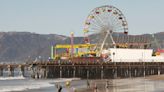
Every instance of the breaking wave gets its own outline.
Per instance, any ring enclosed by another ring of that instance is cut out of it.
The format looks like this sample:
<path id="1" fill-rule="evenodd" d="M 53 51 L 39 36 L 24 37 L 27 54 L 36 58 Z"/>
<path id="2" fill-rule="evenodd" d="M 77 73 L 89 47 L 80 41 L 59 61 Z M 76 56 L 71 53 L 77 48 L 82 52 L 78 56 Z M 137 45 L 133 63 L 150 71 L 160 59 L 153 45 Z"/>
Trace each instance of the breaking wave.
<path id="1" fill-rule="evenodd" d="M 39 83 L 25 85 L 20 85 L 12 86 L 14 85 L 10 86 L 6 86 L 0 89 L 0 92 L 5 92 L 18 91 L 28 90 L 33 89 L 37 89 L 49 87 L 54 86 L 54 85 L 47 83 L 43 83 L 37 82 Z"/>
<path id="2" fill-rule="evenodd" d="M 24 79 L 26 78 L 22 76 L 18 76 L 16 77 L 0 77 L 0 80 L 15 80 Z"/>

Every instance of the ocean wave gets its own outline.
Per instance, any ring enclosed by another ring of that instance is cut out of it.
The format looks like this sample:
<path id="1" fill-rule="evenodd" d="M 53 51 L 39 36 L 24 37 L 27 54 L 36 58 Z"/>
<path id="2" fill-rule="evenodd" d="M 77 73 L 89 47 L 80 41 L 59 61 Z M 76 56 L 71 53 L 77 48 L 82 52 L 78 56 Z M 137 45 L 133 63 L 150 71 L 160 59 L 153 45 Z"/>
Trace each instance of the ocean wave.
<path id="1" fill-rule="evenodd" d="M 21 76 L 18 76 L 14 77 L 0 77 L 0 80 L 16 80 L 21 79 L 25 79 L 25 77 Z"/>
<path id="2" fill-rule="evenodd" d="M 21 85 L 15 85 L 5 86 L 1 88 L 0 86 L 0 92 L 5 92 L 18 91 L 23 91 L 33 89 L 37 89 L 49 87 L 53 86 L 55 85 L 53 85 L 48 82 L 40 82 L 34 81 L 36 82 L 28 82 L 27 84 Z"/>

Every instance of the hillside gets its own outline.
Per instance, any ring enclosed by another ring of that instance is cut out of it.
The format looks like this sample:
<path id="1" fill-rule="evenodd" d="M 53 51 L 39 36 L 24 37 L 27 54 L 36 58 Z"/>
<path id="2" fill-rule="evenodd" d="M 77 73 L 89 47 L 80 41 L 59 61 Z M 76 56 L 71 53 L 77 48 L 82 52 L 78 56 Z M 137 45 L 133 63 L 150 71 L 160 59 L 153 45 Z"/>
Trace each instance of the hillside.
<path id="1" fill-rule="evenodd" d="M 46 35 L 39 34 L 24 32 L 8 32 L 6 33 L 0 33 L 0 61 L 3 62 L 7 61 L 12 62 L 16 62 L 14 61 L 20 62 L 24 61 L 30 58 L 30 59 L 34 60 L 36 58 L 40 56 L 44 59 L 47 59 L 50 55 L 50 46 L 53 44 L 60 43 L 68 37 L 57 35 L 52 34 Z"/>
<path id="2" fill-rule="evenodd" d="M 66 36 L 59 35 L 53 34 L 40 34 L 25 32 L 1 32 L 0 35 L 0 62 L 24 62 L 28 60 L 28 59 L 35 60 L 35 59 L 40 57 L 41 55 L 41 59 L 46 60 L 47 60 L 50 55 L 50 49 L 51 45 L 59 44 L 70 43 L 70 38 Z M 159 33 L 155 34 L 155 36 L 162 47 L 163 49 L 164 47 L 164 32 Z M 82 43 L 83 41 L 83 37 L 76 37 L 75 39 L 75 43 Z M 153 40 L 152 39 L 150 34 L 144 34 L 146 35 L 141 35 L 138 37 L 142 36 L 147 37 L 147 39 Z M 91 41 L 95 42 L 95 39 L 94 41 L 95 36 L 91 35 L 90 37 L 94 40 Z M 135 36 L 134 34 L 133 36 Z"/>

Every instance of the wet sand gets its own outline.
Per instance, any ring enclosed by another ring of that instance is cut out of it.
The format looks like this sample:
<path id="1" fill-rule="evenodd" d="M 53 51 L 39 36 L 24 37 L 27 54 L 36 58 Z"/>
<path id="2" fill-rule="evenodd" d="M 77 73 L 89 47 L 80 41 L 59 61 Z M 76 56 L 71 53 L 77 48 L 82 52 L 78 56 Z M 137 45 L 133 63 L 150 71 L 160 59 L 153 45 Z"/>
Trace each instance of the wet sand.
<path id="1" fill-rule="evenodd" d="M 164 75 L 155 75 L 151 76 L 145 77 L 146 79 L 153 80 L 160 80 L 158 81 L 163 80 L 164 80 Z"/>
<path id="2" fill-rule="evenodd" d="M 112 84 L 112 80 L 102 79 L 104 80 L 89 80 L 89 82 L 90 86 L 85 89 L 77 89 L 77 92 L 95 92 L 97 89 L 97 92 L 106 92 L 107 88 L 106 87 L 107 80 L 109 82 L 109 86 L 113 86 L 110 84 Z M 86 82 L 86 84 L 87 84 L 87 83 Z"/>
<path id="3" fill-rule="evenodd" d="M 121 79 L 110 79 L 106 80 L 108 79 L 98 80 L 89 80 L 90 86 L 89 88 L 77 89 L 77 92 L 149 92 L 151 91 L 156 92 L 164 92 L 164 89 L 160 86 L 164 85 L 164 75 L 152 75 L 154 76 L 140 77 L 133 78 Z M 108 80 L 109 84 L 109 86 L 107 89 L 106 86 Z M 156 83 L 161 85 L 156 86 Z M 97 91 L 96 91 L 95 84 L 97 87 Z M 87 83 L 86 84 L 87 86 Z"/>
<path id="4" fill-rule="evenodd" d="M 105 92 L 105 85 L 104 81 L 106 80 L 92 80 L 91 86 L 89 88 L 81 89 L 77 89 L 77 92 L 96 92 L 95 84 L 96 82 L 97 87 L 97 91 L 100 92 Z"/>

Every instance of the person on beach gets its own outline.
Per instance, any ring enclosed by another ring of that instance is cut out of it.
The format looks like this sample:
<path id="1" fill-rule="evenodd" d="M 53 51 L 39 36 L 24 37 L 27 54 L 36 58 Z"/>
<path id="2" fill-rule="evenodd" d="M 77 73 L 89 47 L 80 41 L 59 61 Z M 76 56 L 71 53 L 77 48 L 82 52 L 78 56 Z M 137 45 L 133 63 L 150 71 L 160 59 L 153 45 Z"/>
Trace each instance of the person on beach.
<path id="1" fill-rule="evenodd" d="M 56 84 L 57 92 L 61 92 L 62 88 L 62 86 L 58 84 Z"/>
<path id="2" fill-rule="evenodd" d="M 109 92 L 109 81 L 107 79 L 105 87 L 106 88 L 106 92 Z"/>
<path id="3" fill-rule="evenodd" d="M 77 92 L 77 91 L 75 87 L 71 87 L 71 82 L 69 81 L 68 80 L 65 84 L 68 92 Z"/>
<path id="4" fill-rule="evenodd" d="M 77 92 L 76 88 L 72 88 L 72 92 Z"/>
<path id="5" fill-rule="evenodd" d="M 61 92 L 62 88 L 61 84 L 58 89 L 58 92 Z"/>
<path id="6" fill-rule="evenodd" d="M 70 81 L 67 81 L 65 84 L 67 88 L 70 88 L 71 84 L 70 86 Z"/>
<path id="7" fill-rule="evenodd" d="M 109 81 L 107 79 L 105 88 L 107 88 L 108 90 L 109 86 Z"/>
<path id="8" fill-rule="evenodd" d="M 94 88 L 94 92 L 98 92 L 97 84 L 95 82 Z"/>
<path id="9" fill-rule="evenodd" d="M 90 88 L 90 83 L 88 79 L 87 82 L 87 87 Z"/>

